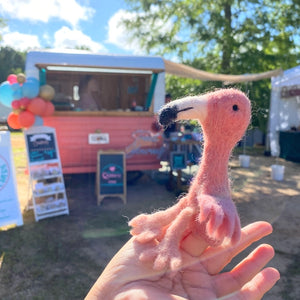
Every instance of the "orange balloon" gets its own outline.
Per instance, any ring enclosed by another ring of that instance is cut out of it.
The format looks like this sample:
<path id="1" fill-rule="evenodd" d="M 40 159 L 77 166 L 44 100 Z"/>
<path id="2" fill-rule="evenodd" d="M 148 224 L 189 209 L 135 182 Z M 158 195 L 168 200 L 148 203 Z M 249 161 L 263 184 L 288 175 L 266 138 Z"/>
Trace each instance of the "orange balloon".
<path id="1" fill-rule="evenodd" d="M 35 120 L 35 117 L 33 113 L 29 111 L 22 111 L 18 116 L 18 120 L 21 127 L 25 127 L 26 128 L 30 127 L 34 124 Z"/>
<path id="2" fill-rule="evenodd" d="M 14 113 L 10 113 L 7 118 L 7 122 L 10 127 L 14 129 L 20 129 L 21 127 L 21 126 L 18 119 L 18 115 Z"/>
<path id="3" fill-rule="evenodd" d="M 27 110 L 31 112 L 35 115 L 41 116 L 43 115 L 46 108 L 46 103 L 42 98 L 38 97 L 34 98 L 28 103 Z"/>
<path id="4" fill-rule="evenodd" d="M 43 116 L 45 117 L 53 115 L 53 114 L 55 110 L 55 108 L 52 102 L 46 102 L 46 106 Z"/>

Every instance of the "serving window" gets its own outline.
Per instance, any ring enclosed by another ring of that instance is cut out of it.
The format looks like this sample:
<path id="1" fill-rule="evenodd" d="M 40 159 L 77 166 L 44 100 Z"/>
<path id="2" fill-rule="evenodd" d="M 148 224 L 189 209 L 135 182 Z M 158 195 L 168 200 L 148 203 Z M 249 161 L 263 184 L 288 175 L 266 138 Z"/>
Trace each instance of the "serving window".
<path id="1" fill-rule="evenodd" d="M 55 97 L 53 101 L 56 111 L 145 111 L 149 110 L 152 96 L 151 91 L 153 91 L 153 76 L 150 71 L 145 74 L 137 74 L 99 73 L 93 72 L 89 73 L 81 72 L 46 71 L 46 82 L 55 89 Z"/>

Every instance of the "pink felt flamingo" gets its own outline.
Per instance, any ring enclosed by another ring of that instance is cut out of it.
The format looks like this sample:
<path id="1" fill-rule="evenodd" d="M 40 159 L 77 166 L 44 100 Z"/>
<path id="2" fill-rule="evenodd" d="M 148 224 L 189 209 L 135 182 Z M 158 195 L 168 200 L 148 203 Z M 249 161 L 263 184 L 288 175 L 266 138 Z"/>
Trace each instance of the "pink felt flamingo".
<path id="1" fill-rule="evenodd" d="M 181 256 L 180 247 L 183 240 L 190 234 L 201 236 L 210 246 L 216 246 L 224 242 L 230 242 L 235 243 L 239 241 L 241 229 L 239 217 L 235 206 L 231 198 L 230 183 L 228 177 L 228 161 L 233 148 L 243 135 L 249 123 L 251 115 L 251 108 L 249 99 L 240 91 L 233 89 L 223 89 L 199 96 L 189 97 L 173 101 L 162 108 L 159 116 L 161 124 L 165 126 L 177 120 L 197 119 L 202 126 L 204 137 L 204 150 L 198 173 L 193 180 L 188 192 L 178 203 L 166 210 L 157 212 L 151 215 L 142 214 L 132 219 L 129 223 L 132 228 L 131 233 L 139 243 L 148 243 L 149 247 L 140 256 L 140 261 L 153 261 L 154 269 L 161 270 L 169 266 L 173 271 L 181 265 Z"/>

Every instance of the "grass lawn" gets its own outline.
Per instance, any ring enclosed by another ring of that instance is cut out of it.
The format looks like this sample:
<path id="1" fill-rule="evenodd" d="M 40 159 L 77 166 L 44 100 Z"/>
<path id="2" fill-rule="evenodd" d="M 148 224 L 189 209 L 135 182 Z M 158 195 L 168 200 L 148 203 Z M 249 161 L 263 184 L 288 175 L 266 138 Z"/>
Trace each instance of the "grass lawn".
<path id="1" fill-rule="evenodd" d="M 24 226 L 0 232 L 0 299 L 83 299 L 107 263 L 118 250 L 129 238 L 127 220 L 140 212 L 151 212 L 156 208 L 169 206 L 175 199 L 174 194 L 167 192 L 163 184 L 157 185 L 148 175 L 141 178 L 138 184 L 128 186 L 128 205 L 123 205 L 120 199 L 105 199 L 102 205 L 98 207 L 95 192 L 95 177 L 92 173 L 79 175 L 65 176 L 65 181 L 70 211 L 69 215 L 50 218 L 35 223 L 32 209 L 23 212 Z M 24 174 L 26 167 L 26 157 L 23 133 L 12 133 L 13 152 L 17 176 L 19 197 L 23 209 L 26 205 L 31 192 L 28 192 L 28 175 Z M 149 203 L 143 202 L 143 193 L 151 194 L 156 197 Z"/>
<path id="2" fill-rule="evenodd" d="M 106 265 L 114 255 L 129 238 L 127 220 L 142 212 L 151 212 L 155 210 L 168 207 L 176 201 L 176 196 L 165 188 L 167 173 L 157 172 L 155 174 L 147 173 L 136 182 L 127 186 L 127 204 L 123 205 L 120 199 L 106 199 L 98 207 L 95 192 L 95 174 L 65 175 L 65 181 L 70 213 L 69 215 L 50 218 L 35 222 L 33 211 L 24 209 L 31 195 L 26 174 L 26 155 L 23 133 L 12 133 L 13 151 L 17 176 L 18 193 L 23 213 L 24 226 L 0 232 L 0 299 L 8 300 L 13 299 L 83 299 Z M 238 154 L 242 154 L 243 148 L 236 149 L 230 164 L 233 196 L 243 225 L 259 220 L 271 221 L 274 231 L 268 241 L 275 246 L 276 253 L 273 265 L 281 270 L 282 280 L 263 298 L 267 300 L 282 299 L 296 299 L 300 292 L 300 279 L 299 268 L 294 267 L 299 261 L 299 244 L 295 238 L 299 233 L 300 164 L 263 156 L 264 147 L 246 148 L 246 153 L 251 156 L 250 168 L 241 168 L 238 163 Z M 270 166 L 278 162 L 285 165 L 285 180 L 281 182 L 272 181 L 270 174 Z M 243 258 L 239 257 L 231 263 L 236 263 Z"/>

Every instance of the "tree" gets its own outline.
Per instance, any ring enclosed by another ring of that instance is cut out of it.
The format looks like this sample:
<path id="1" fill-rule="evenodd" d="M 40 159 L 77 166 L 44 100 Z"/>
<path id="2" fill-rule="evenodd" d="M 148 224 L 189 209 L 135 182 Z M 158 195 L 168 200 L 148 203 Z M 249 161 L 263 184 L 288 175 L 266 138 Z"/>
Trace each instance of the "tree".
<path id="1" fill-rule="evenodd" d="M 78 50 L 82 50 L 91 51 L 90 47 L 88 46 L 83 45 L 79 46 L 76 46 L 75 49 Z"/>
<path id="2" fill-rule="evenodd" d="M 4 19 L 0 18 L 0 28 L 5 27 L 6 23 L 5 23 Z M 2 41 L 2 36 L 0 33 L 0 41 Z"/>
<path id="3" fill-rule="evenodd" d="M 16 74 L 22 72 L 24 72 L 25 66 L 25 59 L 26 53 L 20 52 L 17 51 L 10 47 L 0 47 L 0 83 L 6 80 L 8 75 L 11 74 Z M 0 18 L 0 28 L 6 26 L 6 21 L 2 18 Z M 0 42 L 2 39 L 2 37 L 0 33 Z"/>
<path id="4" fill-rule="evenodd" d="M 8 75 L 11 74 L 17 74 L 21 72 L 24 72 L 25 66 L 25 59 L 26 53 L 20 52 L 17 51 L 9 47 L 0 47 L 0 83 L 6 80 Z"/>
<path id="5" fill-rule="evenodd" d="M 130 19 L 124 20 L 128 30 L 138 37 L 141 45 L 148 53 L 162 55 L 167 58 L 175 57 L 181 62 L 200 69 L 216 73 L 235 74 L 256 73 L 278 68 L 286 69 L 295 66 L 299 61 L 299 34 L 300 16 L 296 13 L 300 8 L 299 0 L 218 0 L 212 1 L 190 0 L 127 0 L 129 10 L 137 13 L 131 14 Z M 253 124 L 264 130 L 266 129 L 266 114 L 269 106 L 270 92 L 270 80 L 265 80 L 251 84 L 250 98 L 255 101 L 255 107 L 259 108 L 253 118 Z M 175 84 L 180 85 L 185 94 L 204 91 L 212 86 L 220 87 L 221 83 L 205 83 L 188 79 L 168 78 L 167 81 L 169 90 L 175 91 L 175 97 L 179 91 Z M 243 89 L 249 87 L 243 84 L 239 86 Z"/>

